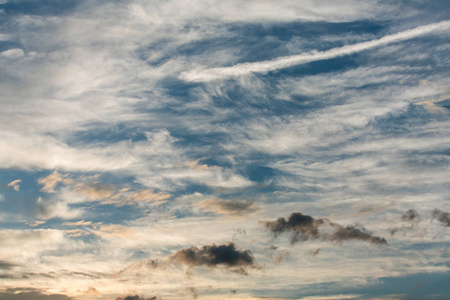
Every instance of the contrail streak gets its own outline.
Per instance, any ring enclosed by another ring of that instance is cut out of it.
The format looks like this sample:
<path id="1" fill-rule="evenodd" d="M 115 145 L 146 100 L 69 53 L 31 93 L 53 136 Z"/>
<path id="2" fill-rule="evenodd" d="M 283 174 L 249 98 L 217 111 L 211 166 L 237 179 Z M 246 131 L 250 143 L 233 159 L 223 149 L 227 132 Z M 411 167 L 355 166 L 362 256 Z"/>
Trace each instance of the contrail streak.
<path id="1" fill-rule="evenodd" d="M 313 51 L 297 55 L 281 57 L 272 60 L 238 64 L 233 66 L 189 71 L 181 73 L 180 77 L 182 80 L 194 82 L 204 82 L 252 73 L 260 73 L 289 67 L 310 62 L 328 59 L 346 55 L 362 51 L 376 47 L 400 41 L 411 39 L 432 32 L 445 30 L 450 27 L 450 20 L 440 22 L 418 27 L 390 35 L 385 36 L 379 39 L 331 49 L 326 51 Z"/>

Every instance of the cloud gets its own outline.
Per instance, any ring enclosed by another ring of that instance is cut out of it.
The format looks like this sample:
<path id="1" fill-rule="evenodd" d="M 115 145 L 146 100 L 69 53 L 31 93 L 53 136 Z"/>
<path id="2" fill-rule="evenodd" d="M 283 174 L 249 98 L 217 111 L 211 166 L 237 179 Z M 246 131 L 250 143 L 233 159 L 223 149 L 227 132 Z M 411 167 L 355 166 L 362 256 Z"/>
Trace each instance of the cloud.
<path id="1" fill-rule="evenodd" d="M 98 202 L 103 205 L 110 204 L 117 206 L 131 205 L 137 203 L 144 203 L 148 205 L 159 205 L 167 202 L 172 195 L 170 194 L 159 192 L 155 192 L 151 189 L 143 189 L 131 190 L 131 188 L 127 186 L 103 184 L 99 181 L 99 175 L 89 176 L 79 176 L 77 179 L 66 174 L 62 175 L 56 171 L 47 176 L 38 180 L 38 183 L 44 186 L 41 190 L 48 193 L 56 193 L 55 187 L 60 183 L 60 188 L 58 191 L 68 194 L 74 194 L 83 198 L 85 202 Z M 71 200 L 76 202 L 81 200 Z"/>
<path id="2" fill-rule="evenodd" d="M 316 248 L 318 249 L 310 250 L 309 253 L 311 256 L 315 256 L 318 255 L 321 250 L 321 248 Z"/>
<path id="3" fill-rule="evenodd" d="M 319 237 L 319 232 L 318 227 L 325 223 L 325 219 L 314 219 L 313 217 L 299 213 L 293 213 L 286 219 L 282 217 L 275 221 L 262 221 L 262 224 L 277 237 L 279 235 L 288 232 L 292 234 L 291 238 L 291 242 L 295 243 L 301 240 L 304 241 L 310 238 L 315 239 Z"/>
<path id="4" fill-rule="evenodd" d="M 295 212 L 293 213 L 286 219 L 282 217 L 275 221 L 261 221 L 262 224 L 277 237 L 281 234 L 288 233 L 291 235 L 291 243 L 293 244 L 311 239 L 320 239 L 340 242 L 350 240 L 361 240 L 376 244 L 387 244 L 386 240 L 380 237 L 374 236 L 364 228 L 359 228 L 350 225 L 345 227 L 335 223 L 331 222 L 327 219 L 322 218 L 316 219 L 310 216 Z M 325 226 L 327 225 L 334 229 L 334 231 L 330 236 L 328 233 L 321 233 L 319 227 Z"/>
<path id="5" fill-rule="evenodd" d="M 183 264 L 189 267 L 204 266 L 211 268 L 222 266 L 229 268 L 240 273 L 246 274 L 246 268 L 255 266 L 253 254 L 249 250 L 241 251 L 236 249 L 234 243 L 228 243 L 230 244 L 216 245 L 207 245 L 200 248 L 193 246 L 192 247 L 180 250 L 175 253 L 168 258 L 170 261 Z"/>
<path id="6" fill-rule="evenodd" d="M 0 57 L 2 57 L 10 59 L 17 59 L 22 57 L 23 55 L 24 57 L 24 51 L 21 49 L 15 48 L 17 49 L 11 49 L 4 51 L 0 53 Z"/>
<path id="7" fill-rule="evenodd" d="M 38 183 L 42 185 L 41 191 L 48 193 L 55 193 L 55 187 L 56 187 L 58 183 L 63 182 L 67 179 L 64 178 L 67 176 L 59 174 L 56 170 L 49 175 L 45 177 L 41 178 L 38 179 Z"/>
<path id="8" fill-rule="evenodd" d="M 98 291 L 95 287 L 91 286 L 86 290 L 82 291 L 81 291 L 83 295 L 92 296 L 97 296 L 102 295 L 102 293 Z"/>
<path id="9" fill-rule="evenodd" d="M 66 295 L 58 294 L 47 294 L 40 290 L 34 289 L 9 289 L 3 292 L 0 292 L 0 300 L 27 300 L 31 299 L 36 300 L 71 300 L 75 298 L 73 298 Z"/>
<path id="10" fill-rule="evenodd" d="M 2 260 L 0 260 L 0 270 L 8 270 L 18 265 Z"/>
<path id="11" fill-rule="evenodd" d="M 450 21 L 443 21 L 437 23 L 429 24 L 394 34 L 385 36 L 379 39 L 374 40 L 332 49 L 322 52 L 314 51 L 302 54 L 278 58 L 273 60 L 260 62 L 245 63 L 239 64 L 229 67 L 206 69 L 207 70 L 194 70 L 181 73 L 180 78 L 184 80 L 197 82 L 208 81 L 230 77 L 245 75 L 251 73 L 261 73 L 289 67 L 310 62 L 328 59 L 351 54 L 392 43 L 410 39 L 436 31 L 442 31 L 447 30 L 450 26 Z"/>
<path id="12" fill-rule="evenodd" d="M 120 274 L 135 273 L 133 272 L 141 273 L 142 270 L 144 273 L 148 270 L 154 270 L 167 267 L 167 263 L 165 259 L 145 259 L 147 260 L 139 261 L 137 262 L 132 264 L 118 272 L 119 276 Z"/>
<path id="13" fill-rule="evenodd" d="M 57 250 L 62 246 L 67 244 L 67 240 L 65 239 L 63 231 L 51 229 L 36 229 L 30 230 L 26 229 L 18 230 L 5 229 L 0 231 L 0 257 L 7 257 L 14 253 L 18 259 L 27 259 L 37 257 L 43 252 Z"/>
<path id="14" fill-rule="evenodd" d="M 254 201 L 236 200 L 208 199 L 199 202 L 194 205 L 200 208 L 206 212 L 212 212 L 218 214 L 228 215 L 235 216 L 243 216 L 251 214 L 256 212 L 260 210 L 256 205 Z"/>
<path id="15" fill-rule="evenodd" d="M 16 180 L 15 180 L 11 182 L 7 185 L 7 187 L 11 187 L 12 188 L 16 191 L 20 191 L 20 182 L 21 184 L 22 180 L 18 179 Z"/>
<path id="16" fill-rule="evenodd" d="M 408 222 L 416 224 L 421 222 L 420 214 L 417 211 L 413 209 L 408 209 L 403 215 L 402 213 L 401 220 L 404 222 Z"/>
<path id="17" fill-rule="evenodd" d="M 358 228 L 354 226 L 350 225 L 345 227 L 335 224 L 336 231 L 328 238 L 333 241 L 341 242 L 347 240 L 356 240 L 367 241 L 371 243 L 378 244 L 387 244 L 387 242 L 384 238 L 372 235 L 372 233 L 368 231 L 364 228 Z"/>
<path id="18" fill-rule="evenodd" d="M 198 298 L 198 294 L 197 290 L 193 287 L 186 287 L 186 291 L 187 291 L 191 294 L 194 299 L 197 299 Z"/>
<path id="19" fill-rule="evenodd" d="M 92 222 L 90 221 L 79 220 L 81 221 L 73 222 L 66 222 L 61 225 L 66 226 L 75 226 L 73 227 L 82 226 L 87 226 L 92 225 Z"/>
<path id="20" fill-rule="evenodd" d="M 448 227 L 450 227 L 450 213 L 446 212 L 444 212 L 438 209 L 434 209 L 432 213 L 433 217 L 435 218 L 444 225 Z"/>
<path id="21" fill-rule="evenodd" d="M 57 198 L 47 199 L 49 200 L 44 200 L 43 198 L 39 197 L 36 203 L 36 215 L 38 218 L 45 219 L 57 218 L 66 219 L 72 219 L 80 217 L 84 214 L 84 208 L 74 208 L 70 206 L 66 203 Z"/>
<path id="22" fill-rule="evenodd" d="M 132 296 L 130 295 L 131 296 L 119 297 L 115 299 L 118 300 L 157 300 L 157 296 L 148 298 L 141 297 L 137 295 Z"/>

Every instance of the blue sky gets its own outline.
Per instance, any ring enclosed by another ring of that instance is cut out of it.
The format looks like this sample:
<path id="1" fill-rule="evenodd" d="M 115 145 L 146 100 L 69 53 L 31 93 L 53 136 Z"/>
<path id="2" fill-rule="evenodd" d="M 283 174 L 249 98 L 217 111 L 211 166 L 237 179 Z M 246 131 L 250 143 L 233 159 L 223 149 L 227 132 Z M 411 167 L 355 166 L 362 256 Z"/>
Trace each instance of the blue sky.
<path id="1" fill-rule="evenodd" d="M 0 299 L 89 300 L 208 299 L 444 299 L 450 297 L 449 277 L 450 183 L 450 73 L 449 69 L 450 5 L 447 1 L 212 1 L 110 1 L 0 0 Z"/>

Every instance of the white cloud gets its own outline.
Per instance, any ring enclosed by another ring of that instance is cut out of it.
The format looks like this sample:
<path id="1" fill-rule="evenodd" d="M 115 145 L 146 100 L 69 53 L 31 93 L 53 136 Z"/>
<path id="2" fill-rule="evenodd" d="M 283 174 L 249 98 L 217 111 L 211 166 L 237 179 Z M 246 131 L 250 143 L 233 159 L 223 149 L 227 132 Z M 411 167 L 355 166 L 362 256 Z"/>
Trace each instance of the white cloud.
<path id="1" fill-rule="evenodd" d="M 12 188 L 16 191 L 20 191 L 20 182 L 21 184 L 22 180 L 18 179 L 16 180 L 15 180 L 11 182 L 7 185 L 7 187 L 11 187 Z"/>
<path id="2" fill-rule="evenodd" d="M 0 53 L 0 56 L 10 59 L 17 59 L 22 57 L 23 55 L 24 57 L 24 51 L 21 49 L 15 48 L 17 49 L 11 49 L 4 51 Z"/>
<path id="3" fill-rule="evenodd" d="M 450 27 L 450 21 L 442 21 L 442 22 L 430 24 L 383 37 L 379 39 L 332 49 L 321 52 L 313 51 L 308 53 L 278 58 L 274 60 L 261 62 L 244 63 L 228 67 L 189 71 L 181 73 L 180 78 L 189 81 L 208 81 L 230 77 L 245 75 L 251 73 L 258 73 L 276 70 L 314 61 L 323 60 L 343 56 L 396 42 L 414 38 L 419 36 L 435 32 L 444 31 Z"/>
<path id="4" fill-rule="evenodd" d="M 81 217 L 84 213 L 84 209 L 80 208 L 72 208 L 66 203 L 60 199 L 56 198 L 52 198 L 48 200 L 45 200 L 39 197 L 36 203 L 37 207 L 36 216 L 41 219 L 45 219 L 45 220 L 54 218 L 67 219 L 73 219 Z"/>

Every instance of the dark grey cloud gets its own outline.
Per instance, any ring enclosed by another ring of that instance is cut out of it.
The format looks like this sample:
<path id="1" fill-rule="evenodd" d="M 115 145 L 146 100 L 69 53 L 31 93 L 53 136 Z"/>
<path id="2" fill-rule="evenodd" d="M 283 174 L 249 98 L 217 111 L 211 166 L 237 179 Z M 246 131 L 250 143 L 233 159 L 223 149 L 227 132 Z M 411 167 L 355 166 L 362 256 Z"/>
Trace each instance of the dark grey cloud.
<path id="1" fill-rule="evenodd" d="M 219 214 L 239 216 L 247 215 L 258 211 L 259 209 L 254 201 L 236 200 L 209 199 L 207 199 L 197 204 L 203 211 L 208 212 L 213 212 Z"/>
<path id="2" fill-rule="evenodd" d="M 384 238 L 372 235 L 372 233 L 368 231 L 364 228 L 358 228 L 352 225 L 344 227 L 339 225 L 333 224 L 337 230 L 330 236 L 330 241 L 336 241 L 341 242 L 347 240 L 358 240 L 367 241 L 371 243 L 378 244 L 387 244 L 387 242 Z"/>
<path id="3" fill-rule="evenodd" d="M 147 298 L 143 298 L 137 295 L 132 296 L 120 297 L 116 298 L 116 300 L 157 300 L 157 299 L 156 295 L 155 297 Z"/>
<path id="4" fill-rule="evenodd" d="M 2 260 L 0 260 L 0 270 L 6 270 L 4 269 L 8 270 L 18 265 Z"/>
<path id="5" fill-rule="evenodd" d="M 241 251 L 236 249 L 234 243 L 228 243 L 230 244 L 218 245 L 207 245 L 200 248 L 194 246 L 189 248 L 181 249 L 169 257 L 169 260 L 178 263 L 184 264 L 190 267 L 200 266 L 204 266 L 212 268 L 223 266 L 239 273 L 246 274 L 245 268 L 255 266 L 253 254 L 249 250 Z"/>
<path id="6" fill-rule="evenodd" d="M 291 233 L 291 242 L 294 243 L 301 241 L 304 241 L 310 238 L 314 238 L 314 239 L 319 237 L 319 232 L 318 227 L 325 223 L 324 219 L 314 219 L 313 217 L 299 213 L 293 213 L 286 219 L 282 217 L 274 221 L 263 221 L 264 226 L 269 230 L 274 233 L 275 237 L 283 233 L 287 232 Z"/>
<path id="7" fill-rule="evenodd" d="M 444 225 L 450 227 L 450 213 L 446 212 L 444 212 L 438 209 L 434 209 L 432 215 L 433 213 L 433 217 L 435 218 Z"/>
<path id="8" fill-rule="evenodd" d="M 310 216 L 298 212 L 294 212 L 286 219 L 282 217 L 274 221 L 261 221 L 265 228 L 273 233 L 276 238 L 279 234 L 289 233 L 291 236 L 291 243 L 293 244 L 311 239 L 320 239 L 341 242 L 347 240 L 361 240 L 370 242 L 376 244 L 387 244 L 386 240 L 380 237 L 374 236 L 370 232 L 363 228 L 358 228 L 352 225 L 344 227 L 338 224 L 330 222 L 328 219 L 322 218 L 316 219 Z M 327 234 L 321 234 L 318 228 L 325 225 L 330 226 L 334 228 L 334 232 L 331 235 Z"/>
<path id="9" fill-rule="evenodd" d="M 401 217 L 401 220 L 405 222 L 418 223 L 421 221 L 420 215 L 419 214 L 416 210 L 412 209 L 408 209 Z"/>
<path id="10" fill-rule="evenodd" d="M 44 294 L 42 291 L 34 289 L 9 289 L 3 292 L 0 292 L 0 300 L 31 300 L 29 299 L 38 300 L 73 300 L 74 298 L 65 295 L 59 294 Z"/>

